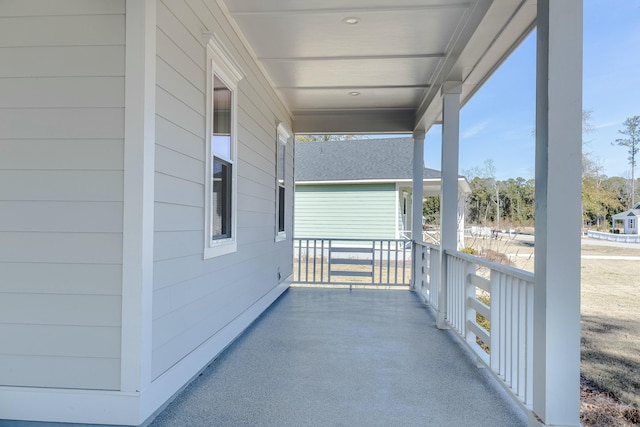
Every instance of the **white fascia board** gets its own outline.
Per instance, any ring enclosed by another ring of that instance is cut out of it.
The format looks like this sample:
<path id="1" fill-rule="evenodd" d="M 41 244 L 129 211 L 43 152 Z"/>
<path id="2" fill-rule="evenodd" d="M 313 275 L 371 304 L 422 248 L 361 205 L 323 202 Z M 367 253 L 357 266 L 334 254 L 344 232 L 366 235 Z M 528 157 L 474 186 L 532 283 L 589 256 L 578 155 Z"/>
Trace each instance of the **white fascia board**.
<path id="1" fill-rule="evenodd" d="M 314 181 L 296 181 L 295 185 L 331 185 L 344 184 L 342 185 L 351 184 L 369 184 L 392 183 L 400 185 L 413 183 L 411 179 L 365 179 L 363 180 L 336 180 Z M 468 182 L 465 177 L 459 177 L 459 189 L 466 194 L 470 194 L 472 192 Z M 439 184 L 441 180 L 440 178 L 425 178 L 422 183 L 429 184 Z"/>
<path id="2" fill-rule="evenodd" d="M 296 181 L 295 185 L 322 185 L 345 184 L 363 184 L 386 183 L 398 183 L 404 180 L 386 179 L 370 179 L 368 180 L 337 180 L 315 181 Z M 411 183 L 411 180 L 406 181 Z"/>

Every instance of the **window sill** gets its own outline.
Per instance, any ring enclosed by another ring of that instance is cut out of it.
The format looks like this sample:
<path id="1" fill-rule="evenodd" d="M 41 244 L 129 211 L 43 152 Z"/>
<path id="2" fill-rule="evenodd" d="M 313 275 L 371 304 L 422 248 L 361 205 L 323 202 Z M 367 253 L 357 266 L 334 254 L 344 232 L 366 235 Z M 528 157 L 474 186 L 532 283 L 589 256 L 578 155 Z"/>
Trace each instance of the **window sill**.
<path id="1" fill-rule="evenodd" d="M 237 242 L 233 240 L 229 240 L 227 241 L 223 241 L 212 243 L 213 244 L 209 247 L 204 248 L 203 259 L 208 259 L 228 254 L 233 253 L 237 251 Z"/>
<path id="2" fill-rule="evenodd" d="M 286 233 L 284 232 L 279 232 L 275 237 L 275 242 L 279 242 L 287 240 L 286 239 Z"/>

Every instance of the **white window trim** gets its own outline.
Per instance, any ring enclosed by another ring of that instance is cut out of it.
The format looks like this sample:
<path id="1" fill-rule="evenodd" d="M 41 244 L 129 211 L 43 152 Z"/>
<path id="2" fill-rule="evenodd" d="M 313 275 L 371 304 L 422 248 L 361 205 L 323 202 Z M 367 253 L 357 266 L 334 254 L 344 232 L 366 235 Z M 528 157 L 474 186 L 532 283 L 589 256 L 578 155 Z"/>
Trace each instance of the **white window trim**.
<path id="1" fill-rule="evenodd" d="M 276 150 L 275 188 L 275 242 L 285 241 L 287 237 L 286 232 L 287 221 L 286 214 L 286 198 L 288 194 L 288 186 L 286 168 L 287 161 L 286 148 L 290 139 L 292 136 L 292 131 L 287 128 L 283 123 L 279 123 L 277 127 Z M 279 159 L 278 151 L 281 144 L 284 146 L 285 151 L 284 162 L 285 162 L 284 169 L 284 173 L 285 203 L 285 231 L 279 231 L 279 189 L 280 185 L 278 181 Z"/>
<path id="2" fill-rule="evenodd" d="M 212 33 L 203 33 L 203 41 L 206 47 L 206 125 L 205 196 L 205 204 L 204 245 L 203 258 L 206 259 L 237 252 L 237 172 L 238 168 L 237 149 L 237 88 L 239 81 L 243 79 L 244 75 L 241 69 L 223 45 L 218 37 Z M 231 189 L 231 238 L 212 240 L 212 190 L 211 185 L 212 161 L 212 136 L 213 80 L 214 73 L 232 91 L 231 110 L 231 159 L 232 166 Z"/>

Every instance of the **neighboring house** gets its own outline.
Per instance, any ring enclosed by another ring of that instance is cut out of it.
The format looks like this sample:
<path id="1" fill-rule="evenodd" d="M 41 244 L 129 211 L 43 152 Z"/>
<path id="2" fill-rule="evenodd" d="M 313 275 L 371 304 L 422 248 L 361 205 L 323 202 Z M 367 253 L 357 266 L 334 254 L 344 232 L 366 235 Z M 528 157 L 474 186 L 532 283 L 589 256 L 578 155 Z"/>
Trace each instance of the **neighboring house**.
<path id="1" fill-rule="evenodd" d="M 640 226 L 638 225 L 638 221 L 640 218 L 640 202 L 631 209 L 618 214 L 612 216 L 613 224 L 613 228 L 617 229 L 617 223 L 622 223 L 623 234 L 640 234 Z"/>
<path id="2" fill-rule="evenodd" d="M 387 139 L 361 139 L 342 141 L 305 142 L 296 144 L 295 181 L 295 222 L 294 236 L 298 238 L 341 238 L 390 239 L 411 238 L 413 145 L 413 138 L 391 138 Z M 440 171 L 424 168 L 423 191 L 424 196 L 440 195 L 441 186 Z M 464 230 L 464 198 L 471 190 L 465 177 L 459 177 L 460 204 L 459 217 L 459 229 Z"/>
<path id="3" fill-rule="evenodd" d="M 479 0 L 439 1 L 139 0 L 2 0 L 0 8 L 0 420 L 17 420 L 138 426 L 151 418 L 225 349 L 287 289 L 293 270 L 293 133 L 411 133 L 420 161 L 426 132 L 436 123 L 442 123 L 443 230 L 439 251 L 440 277 L 436 318 L 442 328 L 455 296 L 465 295 L 465 287 L 446 293 L 447 278 L 462 270 L 445 268 L 456 253 L 456 221 L 460 109 L 537 24 L 538 38 L 536 172 L 537 193 L 543 198 L 537 211 L 535 296 L 525 308 L 509 296 L 511 311 L 495 316 L 506 322 L 535 315 L 518 345 L 506 334 L 512 358 L 499 360 L 504 387 L 511 383 L 510 360 L 518 360 L 520 347 L 536 352 L 533 364 L 519 365 L 536 380 L 517 392 L 530 419 L 553 425 L 579 425 L 580 296 L 580 157 L 582 10 L 581 1 Z M 267 389 L 264 401 L 235 404 L 269 406 Z M 513 322 L 500 331 L 518 331 Z M 416 185 L 424 178 L 416 167 Z M 413 210 L 420 214 L 419 194 Z M 256 387 L 268 387 L 256 377 Z"/>

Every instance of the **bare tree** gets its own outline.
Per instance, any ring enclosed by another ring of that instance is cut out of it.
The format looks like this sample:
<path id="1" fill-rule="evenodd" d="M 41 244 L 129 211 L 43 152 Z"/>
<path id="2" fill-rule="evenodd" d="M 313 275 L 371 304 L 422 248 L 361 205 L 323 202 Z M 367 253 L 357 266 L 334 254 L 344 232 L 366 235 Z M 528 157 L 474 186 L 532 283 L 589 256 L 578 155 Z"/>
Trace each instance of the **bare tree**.
<path id="1" fill-rule="evenodd" d="M 619 134 L 626 135 L 628 138 L 619 138 L 612 144 L 626 147 L 629 155 L 628 160 L 631 167 L 631 207 L 635 207 L 635 175 L 636 155 L 638 154 L 640 147 L 640 116 L 634 116 L 626 119 L 623 123 L 624 129 L 618 131 Z"/>

